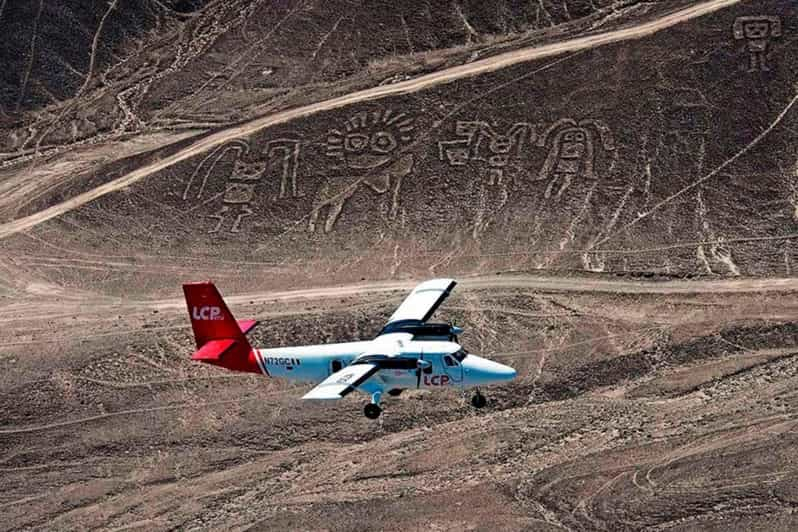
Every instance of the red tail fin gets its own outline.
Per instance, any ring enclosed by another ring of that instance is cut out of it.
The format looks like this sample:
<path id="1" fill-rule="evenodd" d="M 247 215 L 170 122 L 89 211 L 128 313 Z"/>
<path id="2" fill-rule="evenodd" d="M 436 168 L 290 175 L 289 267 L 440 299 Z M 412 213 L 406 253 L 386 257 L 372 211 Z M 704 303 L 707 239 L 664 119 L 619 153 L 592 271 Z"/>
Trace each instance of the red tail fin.
<path id="1" fill-rule="evenodd" d="M 215 286 L 210 282 L 197 282 L 182 285 L 198 350 L 192 355 L 192 359 L 224 367 L 233 370 L 259 373 L 260 369 L 253 351 L 245 335 L 256 323 L 252 320 L 244 320 L 237 322 L 233 317 Z"/>

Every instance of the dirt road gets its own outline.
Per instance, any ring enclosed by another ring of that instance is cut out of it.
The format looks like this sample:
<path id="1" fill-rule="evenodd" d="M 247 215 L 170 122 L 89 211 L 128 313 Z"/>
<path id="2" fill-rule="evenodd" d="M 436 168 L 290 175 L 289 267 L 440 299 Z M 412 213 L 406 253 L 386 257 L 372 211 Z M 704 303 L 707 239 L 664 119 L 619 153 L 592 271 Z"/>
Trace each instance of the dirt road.
<path id="1" fill-rule="evenodd" d="M 606 294 L 661 294 L 665 295 L 715 293 L 781 293 L 798 292 L 798 278 L 761 278 L 702 280 L 637 281 L 582 277 L 564 277 L 504 274 L 459 279 L 457 291 L 473 289 L 522 289 L 557 292 L 578 292 Z M 22 301 L 3 307 L 0 311 L 0 323 L 20 322 L 33 319 L 39 320 L 86 314 L 103 314 L 124 309 L 128 316 L 131 312 L 172 311 L 185 311 L 185 304 L 183 296 L 157 300 L 143 300 L 108 298 L 94 300 L 62 298 L 58 301 Z M 403 280 L 399 281 L 382 281 L 284 291 L 258 290 L 241 294 L 225 294 L 225 301 L 232 306 L 236 305 L 274 301 L 311 300 L 331 299 L 352 296 L 363 296 L 395 291 L 409 291 L 422 280 Z M 225 286 L 218 286 L 224 295 Z M 175 287 L 175 293 L 179 293 L 179 287 Z M 404 295 L 397 295 L 397 301 Z"/>
<path id="2" fill-rule="evenodd" d="M 386 86 L 379 86 L 305 106 L 262 117 L 243 124 L 223 130 L 198 141 L 184 149 L 159 161 L 149 164 L 101 186 L 29 216 L 0 225 L 0 239 L 30 228 L 83 205 L 104 195 L 126 187 L 150 175 L 189 158 L 217 147 L 234 138 L 251 135 L 265 128 L 309 115 L 357 103 L 390 96 L 416 92 L 435 86 L 505 68 L 516 64 L 627 40 L 639 39 L 675 25 L 713 12 L 738 3 L 741 0 L 710 0 L 649 22 L 632 27 L 545 45 L 524 48 Z"/>
<path id="3" fill-rule="evenodd" d="M 560 292 L 593 292 L 639 294 L 732 293 L 798 291 L 798 279 L 792 278 L 701 280 L 683 280 L 654 282 L 601 279 L 516 275 L 493 275 L 462 279 L 458 281 L 459 289 L 521 288 L 537 290 L 548 290 Z M 422 280 L 413 281 L 392 281 L 280 292 L 261 292 L 229 297 L 232 302 L 256 299 L 265 300 L 281 300 L 301 298 L 328 298 L 398 290 L 409 290 Z"/>

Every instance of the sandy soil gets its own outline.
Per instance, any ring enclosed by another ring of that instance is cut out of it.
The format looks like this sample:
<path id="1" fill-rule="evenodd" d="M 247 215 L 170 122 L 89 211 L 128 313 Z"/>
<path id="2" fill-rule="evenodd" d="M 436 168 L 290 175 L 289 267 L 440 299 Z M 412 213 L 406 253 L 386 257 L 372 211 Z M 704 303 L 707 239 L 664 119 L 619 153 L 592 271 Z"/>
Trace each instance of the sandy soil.
<path id="1" fill-rule="evenodd" d="M 489 408 L 475 413 L 457 393 L 410 392 L 387 402 L 384 418 L 370 423 L 360 412 L 364 397 L 353 397 L 331 406 L 300 402 L 305 387 L 257 377 L 229 374 L 190 363 L 191 339 L 180 300 L 113 299 L 61 291 L 57 298 L 44 296 L 45 286 L 30 286 L 27 295 L 3 307 L 0 319 L 10 341 L 0 350 L 0 391 L 4 530 L 31 528 L 173 529 L 452 529 L 497 527 L 543 529 L 737 528 L 792 529 L 795 499 L 793 459 L 798 330 L 791 321 L 796 311 L 794 280 L 668 281 L 632 282 L 595 277 L 498 276 L 464 280 L 438 316 L 465 326 L 464 346 L 515 366 L 521 378 L 509 385 L 488 390 Z M 263 320 L 253 339 L 260 346 L 367 338 L 376 332 L 412 282 L 400 282 L 289 291 L 229 294 L 234 314 Z"/>

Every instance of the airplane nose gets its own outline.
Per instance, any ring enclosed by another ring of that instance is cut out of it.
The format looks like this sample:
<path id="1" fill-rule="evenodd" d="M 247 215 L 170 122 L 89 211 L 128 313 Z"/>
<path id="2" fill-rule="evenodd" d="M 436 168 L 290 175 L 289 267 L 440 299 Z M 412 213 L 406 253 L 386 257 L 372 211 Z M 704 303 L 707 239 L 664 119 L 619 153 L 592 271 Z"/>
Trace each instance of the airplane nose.
<path id="1" fill-rule="evenodd" d="M 515 378 L 517 374 L 516 370 L 508 366 L 484 358 L 469 354 L 463 361 L 463 365 L 466 372 L 467 380 L 475 384 L 487 384 L 491 382 L 496 382 L 509 381 Z"/>
<path id="2" fill-rule="evenodd" d="M 512 380 L 516 377 L 517 373 L 515 369 L 511 367 L 498 363 L 494 363 L 496 367 L 492 370 L 496 378 L 502 380 Z"/>
<path id="3" fill-rule="evenodd" d="M 517 371 L 513 368 L 502 364 L 502 370 L 501 377 L 505 380 L 513 380 L 517 375 Z"/>

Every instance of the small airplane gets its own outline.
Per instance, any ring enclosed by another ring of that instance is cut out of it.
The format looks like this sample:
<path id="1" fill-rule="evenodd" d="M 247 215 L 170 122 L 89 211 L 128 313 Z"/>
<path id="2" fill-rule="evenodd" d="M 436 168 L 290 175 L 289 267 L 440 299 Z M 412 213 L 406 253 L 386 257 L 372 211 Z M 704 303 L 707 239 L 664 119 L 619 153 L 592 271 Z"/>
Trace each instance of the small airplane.
<path id="1" fill-rule="evenodd" d="M 253 349 L 245 336 L 258 322 L 254 320 L 235 320 L 213 282 L 184 283 L 183 287 L 197 347 L 191 359 L 235 371 L 257 373 L 296 381 L 319 383 L 302 399 L 333 400 L 342 398 L 355 390 L 370 395 L 371 401 L 363 408 L 366 418 L 377 419 L 381 413 L 380 402 L 384 392 L 396 397 L 405 389 L 476 388 L 470 404 L 477 409 L 484 407 L 487 402 L 478 387 L 512 380 L 517 374 L 513 368 L 469 353 L 456 342 L 462 328 L 443 323 L 427 323 L 430 318 L 456 285 L 453 279 L 434 279 L 419 284 L 400 305 L 377 336 L 371 340 L 342 343 L 259 349 Z"/>

